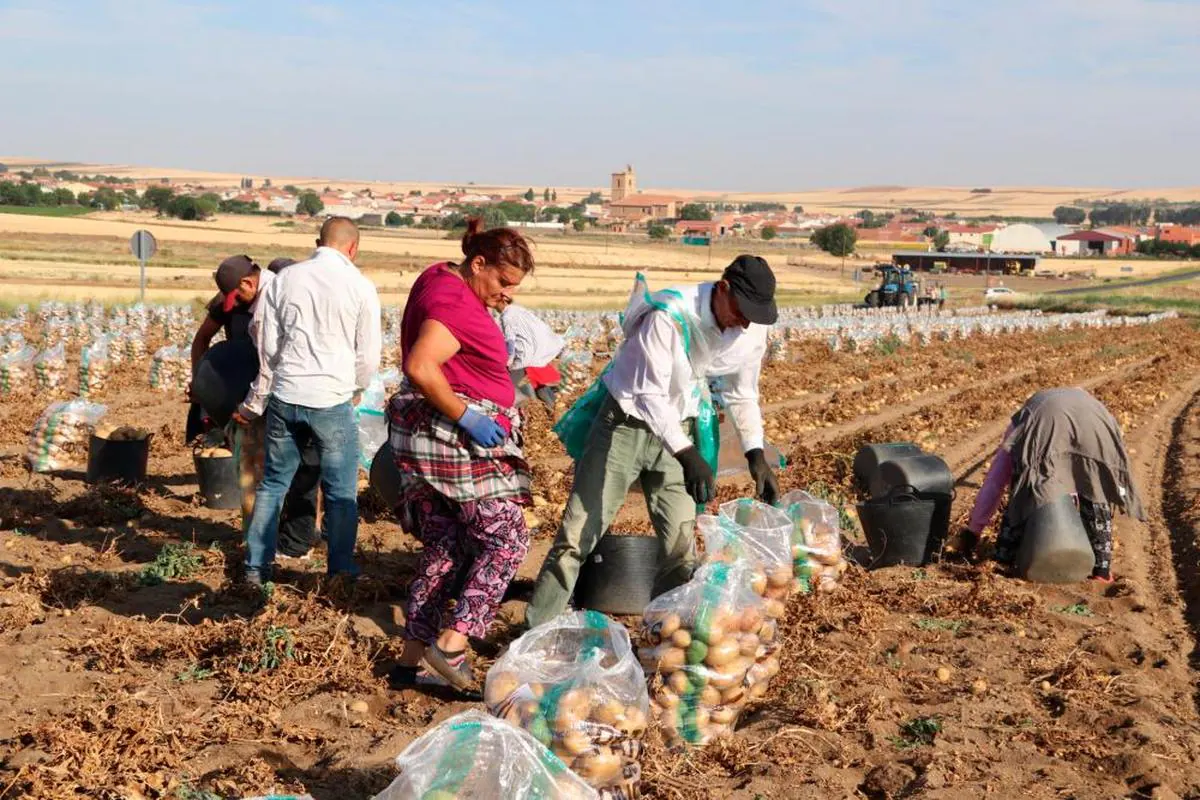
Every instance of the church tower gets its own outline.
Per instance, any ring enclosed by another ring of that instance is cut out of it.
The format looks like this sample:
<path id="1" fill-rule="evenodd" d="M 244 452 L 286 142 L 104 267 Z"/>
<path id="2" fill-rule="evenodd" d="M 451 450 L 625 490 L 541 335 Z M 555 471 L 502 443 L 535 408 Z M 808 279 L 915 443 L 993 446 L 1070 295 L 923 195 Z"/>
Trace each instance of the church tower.
<path id="1" fill-rule="evenodd" d="M 611 200 L 615 202 L 637 193 L 635 170 L 628 164 L 623 172 L 615 172 L 611 174 Z"/>

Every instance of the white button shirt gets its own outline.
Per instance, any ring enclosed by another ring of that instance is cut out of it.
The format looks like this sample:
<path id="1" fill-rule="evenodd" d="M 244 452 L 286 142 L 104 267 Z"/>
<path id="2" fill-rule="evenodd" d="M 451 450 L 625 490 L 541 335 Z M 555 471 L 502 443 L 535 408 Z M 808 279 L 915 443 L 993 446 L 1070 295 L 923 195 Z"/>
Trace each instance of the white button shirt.
<path id="1" fill-rule="evenodd" d="M 257 300 L 252 329 L 258 351 L 260 371 L 240 411 L 249 418 L 262 415 L 268 394 L 286 402 L 310 408 L 328 408 L 349 401 L 356 392 L 367 388 L 379 367 L 381 346 L 381 312 L 376 288 L 345 255 L 333 248 L 320 246 L 309 260 L 291 265 L 279 273 L 262 291 Z"/>
<path id="2" fill-rule="evenodd" d="M 694 444 L 682 425 L 684 421 L 696 417 L 699 409 L 699 387 L 685 350 L 679 329 L 666 312 L 650 310 L 620 347 L 611 368 L 604 376 L 604 384 L 625 413 L 644 422 L 673 455 Z M 770 327 L 752 323 L 747 329 L 733 328 L 721 332 L 711 309 L 713 282 L 676 289 L 686 302 L 693 303 L 701 323 L 699 332 L 708 342 L 708 363 L 695 366 L 706 377 L 725 376 L 725 388 L 722 393 L 728 412 L 739 435 L 744 452 L 763 447 L 763 428 L 758 385 Z"/>

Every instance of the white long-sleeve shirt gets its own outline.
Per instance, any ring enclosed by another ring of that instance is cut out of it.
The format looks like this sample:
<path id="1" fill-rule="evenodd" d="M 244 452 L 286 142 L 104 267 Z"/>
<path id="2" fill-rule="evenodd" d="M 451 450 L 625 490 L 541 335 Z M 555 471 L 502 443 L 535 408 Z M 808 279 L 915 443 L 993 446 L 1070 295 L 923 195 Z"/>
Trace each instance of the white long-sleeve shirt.
<path id="1" fill-rule="evenodd" d="M 620 348 L 609 371 L 604 376 L 604 384 L 625 413 L 645 422 L 670 453 L 677 453 L 693 444 L 684 427 L 684 421 L 696 417 L 699 409 L 699 387 L 677 326 L 665 311 L 652 311 L 647 313 Z M 751 324 L 748 329 L 732 328 L 721 332 L 711 310 L 712 282 L 695 286 L 676 288 L 687 302 L 693 304 L 700 321 L 700 334 L 706 338 L 708 354 L 707 363 L 697 365 L 705 378 L 725 375 L 723 398 L 745 452 L 763 446 L 763 428 L 758 386 L 770 326 Z"/>
<path id="2" fill-rule="evenodd" d="M 565 344 L 564 339 L 556 333 L 539 317 L 527 308 L 511 303 L 500 315 L 500 324 L 509 347 L 509 368 L 514 370 L 529 367 L 541 367 L 550 363 L 559 355 Z"/>
<path id="3" fill-rule="evenodd" d="M 240 410 L 247 418 L 262 415 L 269 394 L 283 401 L 311 408 L 328 408 L 349 401 L 356 392 L 366 389 L 379 367 L 381 346 L 381 310 L 376 288 L 343 253 L 330 247 L 319 247 L 309 260 L 286 267 L 259 295 L 251 327 L 259 358 L 259 372 Z"/>

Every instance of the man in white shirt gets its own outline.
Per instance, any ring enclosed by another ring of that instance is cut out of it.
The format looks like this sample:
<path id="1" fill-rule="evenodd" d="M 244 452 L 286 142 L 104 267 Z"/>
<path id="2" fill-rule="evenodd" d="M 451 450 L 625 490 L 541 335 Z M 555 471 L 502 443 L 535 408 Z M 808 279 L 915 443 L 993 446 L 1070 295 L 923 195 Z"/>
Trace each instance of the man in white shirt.
<path id="1" fill-rule="evenodd" d="M 693 530 L 697 507 L 715 496 L 714 471 L 692 441 L 691 431 L 700 408 L 703 387 L 709 377 L 724 376 L 727 389 L 723 395 L 761 498 L 772 504 L 778 493 L 778 483 L 763 454 L 763 422 L 758 400 L 758 384 L 770 326 L 776 321 L 775 278 L 765 260 L 744 254 L 731 263 L 719 281 L 657 293 L 668 301 L 646 303 L 627 312 L 623 325 L 626 337 L 603 381 L 608 394 L 591 428 L 587 444 L 575 466 L 574 483 L 560 529 L 542 568 L 525 618 L 530 627 L 546 622 L 563 611 L 572 595 L 582 562 L 609 528 L 635 480 L 640 483 L 654 529 L 662 545 L 655 594 L 688 580 L 696 562 Z"/>
<path id="2" fill-rule="evenodd" d="M 543 320 L 530 310 L 514 303 L 507 306 L 499 316 L 499 324 L 504 334 L 508 351 L 508 367 L 517 391 L 517 403 L 522 402 L 535 394 L 548 408 L 553 408 L 558 386 L 562 379 L 552 363 L 558 356 L 565 345 L 564 339 L 550 328 Z"/>
<path id="3" fill-rule="evenodd" d="M 381 316 L 377 290 L 353 263 L 360 242 L 357 227 L 345 217 L 332 217 L 323 224 L 315 253 L 309 260 L 288 266 L 261 294 L 251 330 L 258 344 L 259 374 L 234 418 L 244 423 L 262 414 L 266 421 L 266 452 L 263 478 L 256 492 L 253 516 L 247 530 L 246 581 L 257 585 L 268 580 L 274 562 L 280 510 L 300 461 L 303 442 L 314 441 L 319 452 L 325 515 L 323 528 L 328 537 L 328 574 L 356 573 L 353 556 L 357 531 L 357 481 L 358 459 L 354 406 L 379 367 L 381 343 Z"/>

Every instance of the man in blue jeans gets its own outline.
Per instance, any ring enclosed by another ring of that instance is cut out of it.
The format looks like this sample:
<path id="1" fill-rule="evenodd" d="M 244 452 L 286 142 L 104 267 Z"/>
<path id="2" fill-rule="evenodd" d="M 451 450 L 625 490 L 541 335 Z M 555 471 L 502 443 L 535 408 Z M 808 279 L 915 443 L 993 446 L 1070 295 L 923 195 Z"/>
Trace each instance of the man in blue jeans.
<path id="1" fill-rule="evenodd" d="M 319 452 L 325 518 L 323 528 L 328 537 L 328 575 L 357 573 L 353 557 L 358 526 L 357 499 L 358 444 L 354 407 L 379 366 L 381 342 L 380 305 L 375 287 L 353 264 L 360 243 L 357 227 L 346 217 L 332 217 L 323 224 L 315 253 L 307 260 L 287 267 L 263 292 L 255 312 L 260 371 L 235 419 L 246 424 L 259 415 L 265 416 L 265 462 L 263 478 L 256 492 L 253 515 L 246 532 L 245 582 L 259 585 L 269 580 L 275 557 L 280 512 L 290 484 L 301 463 L 302 442 L 313 441 Z"/>

